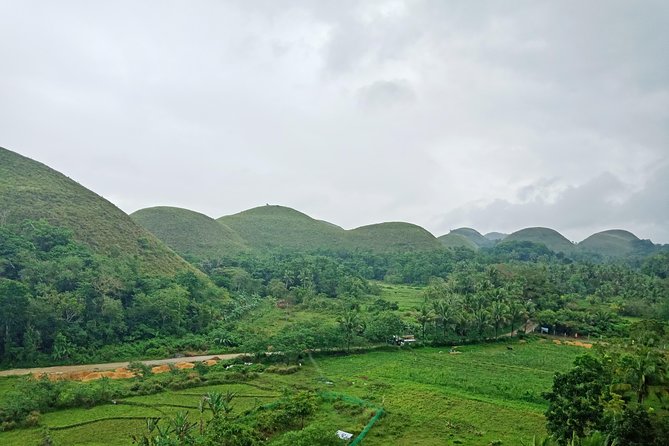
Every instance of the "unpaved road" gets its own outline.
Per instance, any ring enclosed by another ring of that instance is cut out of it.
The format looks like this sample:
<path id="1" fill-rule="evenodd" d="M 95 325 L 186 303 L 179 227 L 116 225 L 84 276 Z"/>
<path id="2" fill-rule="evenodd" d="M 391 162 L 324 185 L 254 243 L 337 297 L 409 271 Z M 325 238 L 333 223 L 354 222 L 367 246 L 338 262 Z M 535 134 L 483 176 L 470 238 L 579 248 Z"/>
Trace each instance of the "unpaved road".
<path id="1" fill-rule="evenodd" d="M 57 366 L 38 368 L 31 368 L 13 369 L 0 371 L 0 377 L 7 376 L 14 376 L 30 374 L 51 374 L 81 372 L 90 372 L 115 370 L 119 368 L 126 368 L 130 362 L 113 362 L 115 363 L 93 364 L 62 366 Z M 216 358 L 221 359 L 232 359 L 245 355 L 242 353 L 237 353 L 233 354 L 226 354 L 197 356 L 140 361 L 149 366 L 154 366 L 166 364 L 172 364 L 188 362 L 195 362 L 204 361 Z"/>

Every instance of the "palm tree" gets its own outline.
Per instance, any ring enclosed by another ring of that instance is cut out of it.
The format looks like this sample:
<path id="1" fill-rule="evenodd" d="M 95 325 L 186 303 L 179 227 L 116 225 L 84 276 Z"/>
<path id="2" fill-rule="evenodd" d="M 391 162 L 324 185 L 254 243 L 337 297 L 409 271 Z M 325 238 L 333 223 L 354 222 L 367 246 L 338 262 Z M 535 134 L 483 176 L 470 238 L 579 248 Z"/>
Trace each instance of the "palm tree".
<path id="1" fill-rule="evenodd" d="M 431 321 L 433 317 L 432 310 L 425 301 L 418 310 L 418 313 L 416 317 L 418 323 L 421 324 L 422 332 L 422 338 L 425 339 L 426 329 L 426 325 Z"/>
<path id="2" fill-rule="evenodd" d="M 512 337 L 515 330 L 515 324 L 521 320 L 527 313 L 525 305 L 520 302 L 516 300 L 512 300 L 510 304 L 508 313 L 509 321 L 511 325 L 511 335 Z"/>
<path id="3" fill-rule="evenodd" d="M 459 310 L 452 299 L 448 300 L 442 299 L 437 301 L 433 302 L 433 310 L 437 317 L 441 321 L 443 333 L 442 334 L 444 339 L 449 328 L 452 328 L 459 318 Z"/>
<path id="4" fill-rule="evenodd" d="M 354 309 L 350 309 L 338 318 L 338 322 L 343 332 L 346 346 L 346 352 L 350 351 L 350 346 L 355 335 L 358 335 L 363 333 L 365 329 L 365 324 L 361 319 L 358 312 Z"/>
<path id="5" fill-rule="evenodd" d="M 504 302 L 500 300 L 495 300 L 492 304 L 490 308 L 490 317 L 493 323 L 495 333 L 494 335 L 496 339 L 498 335 L 498 330 L 500 326 L 504 324 L 508 319 L 509 312 L 509 308 Z"/>

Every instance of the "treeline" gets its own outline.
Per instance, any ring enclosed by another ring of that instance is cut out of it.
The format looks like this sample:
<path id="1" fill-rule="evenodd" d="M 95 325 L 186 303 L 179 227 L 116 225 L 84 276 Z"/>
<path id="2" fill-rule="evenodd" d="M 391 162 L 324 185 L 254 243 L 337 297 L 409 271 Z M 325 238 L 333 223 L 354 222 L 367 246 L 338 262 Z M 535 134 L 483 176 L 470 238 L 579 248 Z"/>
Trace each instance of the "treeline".
<path id="1" fill-rule="evenodd" d="M 70 231 L 50 225 L 43 221 L 27 221 L 19 227 L 0 226 L 0 364 L 32 364 L 71 361 L 79 362 L 98 359 L 98 350 L 103 346 L 169 336 L 176 337 L 203 331 L 221 317 L 224 304 L 229 298 L 224 290 L 215 288 L 201 273 L 186 272 L 174 277 L 149 277 L 141 274 L 137 259 L 117 255 L 101 256 L 74 240 Z"/>

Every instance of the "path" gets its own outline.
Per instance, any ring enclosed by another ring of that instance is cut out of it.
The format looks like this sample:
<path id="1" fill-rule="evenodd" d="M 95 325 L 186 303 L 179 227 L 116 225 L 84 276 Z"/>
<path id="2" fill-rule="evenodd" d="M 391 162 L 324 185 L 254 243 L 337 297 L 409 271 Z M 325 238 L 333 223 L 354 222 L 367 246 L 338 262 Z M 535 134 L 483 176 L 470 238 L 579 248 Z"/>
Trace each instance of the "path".
<path id="1" fill-rule="evenodd" d="M 36 368 L 25 368 L 0 371 L 0 377 L 9 376 L 14 376 L 30 374 L 51 374 L 81 372 L 90 372 L 115 370 L 119 368 L 127 368 L 130 362 L 114 362 L 112 363 L 94 364 L 59 366 Z M 166 364 L 172 364 L 188 362 L 197 362 L 204 361 L 216 358 L 224 360 L 228 359 L 232 359 L 245 355 L 242 353 L 235 353 L 233 354 L 223 354 L 185 357 L 140 361 L 149 366 L 154 366 Z"/>

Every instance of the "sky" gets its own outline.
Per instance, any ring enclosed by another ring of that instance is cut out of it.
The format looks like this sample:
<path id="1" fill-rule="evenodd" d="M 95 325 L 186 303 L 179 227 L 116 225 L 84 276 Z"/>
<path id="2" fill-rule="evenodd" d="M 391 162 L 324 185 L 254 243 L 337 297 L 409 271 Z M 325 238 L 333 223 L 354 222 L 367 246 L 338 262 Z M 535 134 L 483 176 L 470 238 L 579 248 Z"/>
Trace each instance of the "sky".
<path id="1" fill-rule="evenodd" d="M 601 229 L 623 228 L 662 244 L 669 240 L 669 1 L 445 1 L 253 0 L 223 1 L 0 1 L 0 145 L 50 165 L 129 212 L 155 205 L 179 206 L 217 217 L 268 203 L 285 205 L 347 228 L 385 221 L 407 221 L 423 226 L 437 236 L 462 226 L 507 233 L 529 226 L 550 226 L 576 242 Z"/>

